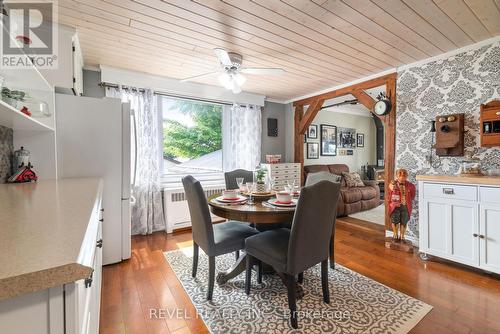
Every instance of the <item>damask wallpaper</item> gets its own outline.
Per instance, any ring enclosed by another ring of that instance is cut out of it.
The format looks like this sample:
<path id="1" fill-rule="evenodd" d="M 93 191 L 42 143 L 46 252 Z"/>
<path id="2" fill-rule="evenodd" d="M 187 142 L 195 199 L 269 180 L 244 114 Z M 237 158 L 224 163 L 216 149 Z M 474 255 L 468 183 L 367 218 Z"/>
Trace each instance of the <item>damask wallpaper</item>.
<path id="1" fill-rule="evenodd" d="M 0 183 L 5 183 L 7 179 L 11 173 L 12 157 L 13 147 L 13 130 L 6 127 L 0 126 Z"/>
<path id="2" fill-rule="evenodd" d="M 500 99 L 500 41 L 485 46 L 455 55 L 445 60 L 439 60 L 406 69 L 398 73 L 397 88 L 396 167 L 409 169 L 409 181 L 416 183 L 415 178 L 417 174 L 452 174 L 458 172 L 460 158 L 441 158 L 441 165 L 435 169 L 426 162 L 425 156 L 429 154 L 432 137 L 430 131 L 430 122 L 435 116 L 459 113 L 465 113 L 465 149 L 468 156 L 480 158 L 483 169 L 500 168 L 500 148 L 481 148 L 479 137 L 479 117 L 480 105 L 494 99 Z M 418 239 L 418 203 L 415 203 L 407 233 L 409 238 Z"/>

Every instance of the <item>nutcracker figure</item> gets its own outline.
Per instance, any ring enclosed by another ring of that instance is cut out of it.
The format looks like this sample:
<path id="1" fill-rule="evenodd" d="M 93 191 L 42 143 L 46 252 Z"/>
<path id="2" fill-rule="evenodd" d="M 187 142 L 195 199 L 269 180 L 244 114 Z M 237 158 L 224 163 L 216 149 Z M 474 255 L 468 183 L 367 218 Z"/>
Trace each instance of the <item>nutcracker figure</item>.
<path id="1" fill-rule="evenodd" d="M 415 197 L 416 191 L 415 185 L 411 183 L 407 180 L 408 177 L 408 173 L 406 169 L 398 169 L 396 172 L 396 180 L 391 181 L 389 187 L 390 192 L 389 195 L 389 212 L 391 219 L 393 234 L 393 238 L 399 241 L 404 240 L 407 224 L 410 218 L 412 210 L 412 202 Z"/>

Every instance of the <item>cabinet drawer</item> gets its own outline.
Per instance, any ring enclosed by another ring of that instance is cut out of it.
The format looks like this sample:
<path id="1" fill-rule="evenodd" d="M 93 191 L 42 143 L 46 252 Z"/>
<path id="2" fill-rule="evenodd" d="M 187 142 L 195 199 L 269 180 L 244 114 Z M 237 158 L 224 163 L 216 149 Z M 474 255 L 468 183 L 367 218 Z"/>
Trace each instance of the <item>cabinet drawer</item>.
<path id="1" fill-rule="evenodd" d="M 481 187 L 479 188 L 480 196 L 480 200 L 481 202 L 494 203 L 500 204 L 500 188 L 492 187 Z"/>
<path id="2" fill-rule="evenodd" d="M 424 198 L 431 197 L 464 200 L 477 201 L 477 187 L 473 186 L 457 185 L 435 184 L 431 183 L 424 183 Z"/>

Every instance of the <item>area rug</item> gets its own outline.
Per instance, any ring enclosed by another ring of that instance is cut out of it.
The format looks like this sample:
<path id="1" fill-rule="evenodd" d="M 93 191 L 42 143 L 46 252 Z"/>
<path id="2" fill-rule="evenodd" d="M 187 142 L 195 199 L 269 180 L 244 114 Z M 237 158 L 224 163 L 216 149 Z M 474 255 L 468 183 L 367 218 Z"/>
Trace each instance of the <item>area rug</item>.
<path id="1" fill-rule="evenodd" d="M 386 205 L 382 204 L 377 207 L 366 211 L 364 211 L 349 215 L 349 217 L 350 217 L 370 222 L 375 223 L 380 225 L 384 225 L 385 223 L 385 206 Z"/>
<path id="2" fill-rule="evenodd" d="M 331 300 L 330 304 L 323 304 L 320 275 L 320 265 L 305 271 L 303 284 L 305 296 L 297 302 L 299 328 L 295 331 L 289 324 L 289 315 L 286 289 L 277 275 L 264 275 L 262 285 L 257 283 L 255 273 L 253 277 L 251 293 L 248 297 L 244 291 L 244 273 L 224 285 L 215 284 L 212 302 L 206 301 L 208 257 L 200 251 L 198 274 L 196 278 L 191 278 L 192 254 L 191 248 L 184 248 L 180 250 L 166 252 L 165 257 L 197 309 L 198 314 L 204 321 L 211 333 L 367 333 L 408 333 L 433 307 L 337 264 L 335 270 L 329 269 L 329 284 Z M 234 262 L 234 254 L 216 257 L 217 272 L 229 268 Z"/>

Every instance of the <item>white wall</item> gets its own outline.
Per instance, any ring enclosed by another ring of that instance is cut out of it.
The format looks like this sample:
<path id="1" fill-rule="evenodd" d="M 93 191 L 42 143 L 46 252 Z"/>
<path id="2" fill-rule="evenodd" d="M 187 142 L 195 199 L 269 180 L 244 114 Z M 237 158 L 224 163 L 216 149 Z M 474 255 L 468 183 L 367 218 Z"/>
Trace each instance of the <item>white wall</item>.
<path id="1" fill-rule="evenodd" d="M 340 112 L 342 107 L 338 107 L 333 110 L 321 110 L 311 124 L 318 125 L 318 139 L 306 139 L 310 142 L 320 143 L 320 124 L 333 125 L 339 127 L 352 128 L 356 129 L 356 133 L 363 133 L 365 136 L 365 147 L 357 147 L 353 149 L 354 153 L 352 156 L 342 155 L 338 155 L 337 149 L 337 156 L 320 156 L 319 159 L 306 159 L 307 153 L 306 144 L 304 144 L 304 165 L 323 164 L 344 164 L 348 165 L 351 171 L 360 171 L 362 165 L 368 164 L 375 164 L 376 160 L 376 130 L 372 116 L 359 116 Z"/>

